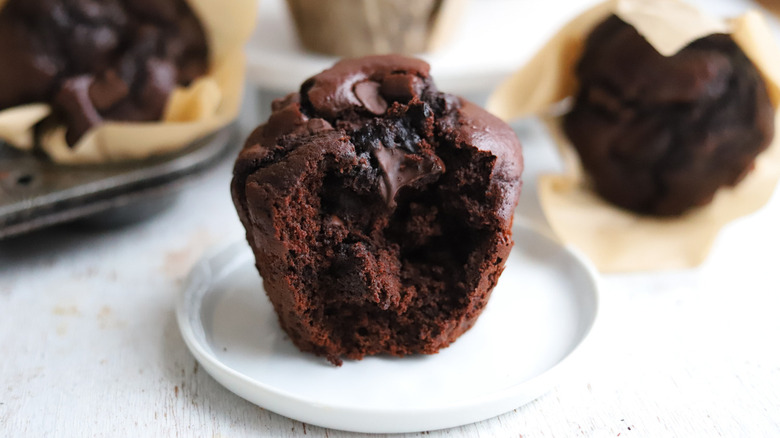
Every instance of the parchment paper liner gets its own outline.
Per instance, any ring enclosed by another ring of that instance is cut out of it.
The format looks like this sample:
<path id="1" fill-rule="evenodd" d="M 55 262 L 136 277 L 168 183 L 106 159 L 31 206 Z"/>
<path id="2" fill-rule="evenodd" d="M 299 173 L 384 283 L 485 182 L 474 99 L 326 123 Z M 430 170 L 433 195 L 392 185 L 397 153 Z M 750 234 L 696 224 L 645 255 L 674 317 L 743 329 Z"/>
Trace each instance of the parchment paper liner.
<path id="1" fill-rule="evenodd" d="M 711 204 L 694 210 L 679 218 L 657 218 L 638 215 L 607 203 L 591 189 L 572 146 L 561 130 L 561 118 L 552 115 L 553 105 L 576 94 L 578 86 L 573 72 L 582 52 L 585 39 L 593 28 L 613 13 L 636 28 L 659 52 L 669 57 L 696 39 L 715 33 L 729 33 L 763 75 L 773 106 L 777 109 L 780 102 L 780 51 L 767 24 L 759 13 L 752 11 L 730 21 L 715 20 L 704 16 L 690 6 L 674 0 L 609 0 L 583 13 L 560 30 L 527 65 L 512 76 L 495 91 L 488 102 L 488 109 L 505 120 L 533 114 L 540 115 L 546 123 L 563 157 L 565 174 L 540 176 L 538 184 L 540 202 L 552 229 L 564 241 L 575 245 L 585 252 L 602 272 L 618 272 L 696 267 L 704 261 L 718 233 L 728 222 L 756 211 L 768 202 L 780 177 L 780 123 L 774 142 L 757 158 L 755 169 L 735 188 L 721 188 Z"/>
<path id="2" fill-rule="evenodd" d="M 245 65 L 243 46 L 251 34 L 256 17 L 257 0 L 232 0 L 223 2 L 214 0 L 186 0 L 202 23 L 209 45 L 209 72 L 185 88 L 179 87 L 169 96 L 162 122 L 126 122 L 108 121 L 84 134 L 72 149 L 66 143 L 64 125 L 49 131 L 40 138 L 41 146 L 55 162 L 66 164 L 92 164 L 142 159 L 154 155 L 169 153 L 181 149 L 198 138 L 227 124 L 238 115 L 243 88 Z M 33 103 L 0 111 L 0 138 L 20 149 L 31 150 L 34 140 L 32 127 L 51 113 L 50 105 L 43 103 Z M 8 0 L 0 0 L 1 9 Z"/>
<path id="3" fill-rule="evenodd" d="M 776 0 L 758 0 L 756 1 L 768 11 L 773 14 L 778 18 L 780 18 L 780 3 Z"/>
<path id="4" fill-rule="evenodd" d="M 428 7 L 417 0 L 286 0 L 295 23 L 296 31 L 303 46 L 312 51 L 336 56 L 353 57 L 377 54 L 396 53 L 411 54 L 434 51 L 449 41 L 463 14 L 467 0 L 442 0 L 441 4 L 432 17 L 415 13 L 414 8 Z M 399 30 L 392 25 L 404 26 L 411 23 L 420 24 L 399 34 Z M 399 10 L 408 12 L 408 16 L 397 17 Z"/>

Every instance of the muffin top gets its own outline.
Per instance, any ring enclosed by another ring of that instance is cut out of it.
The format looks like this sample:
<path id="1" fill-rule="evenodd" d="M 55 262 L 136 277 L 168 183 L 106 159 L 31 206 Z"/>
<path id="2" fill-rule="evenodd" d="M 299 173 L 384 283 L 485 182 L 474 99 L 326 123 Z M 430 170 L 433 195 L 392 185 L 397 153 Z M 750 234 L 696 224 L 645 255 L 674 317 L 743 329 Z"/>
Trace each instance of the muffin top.
<path id="1" fill-rule="evenodd" d="M 307 160 L 319 160 L 332 149 L 348 148 L 367 171 L 367 183 L 374 186 L 373 195 L 381 197 L 391 210 L 395 205 L 397 196 L 405 186 L 418 187 L 433 182 L 448 170 L 437 154 L 439 143 L 450 143 L 494 156 L 488 194 L 504 223 L 509 223 L 521 189 L 520 177 L 523 167 L 522 150 L 516 135 L 505 123 L 477 106 L 458 97 L 437 91 L 429 72 L 430 66 L 422 60 L 395 55 L 383 55 L 342 60 L 331 68 L 305 81 L 300 90 L 274 102 L 270 119 L 250 136 L 236 163 L 235 175 L 240 180 L 272 163 L 307 141 L 319 144 L 318 148 L 307 148 Z M 279 184 L 284 184 L 283 175 L 277 175 Z"/>

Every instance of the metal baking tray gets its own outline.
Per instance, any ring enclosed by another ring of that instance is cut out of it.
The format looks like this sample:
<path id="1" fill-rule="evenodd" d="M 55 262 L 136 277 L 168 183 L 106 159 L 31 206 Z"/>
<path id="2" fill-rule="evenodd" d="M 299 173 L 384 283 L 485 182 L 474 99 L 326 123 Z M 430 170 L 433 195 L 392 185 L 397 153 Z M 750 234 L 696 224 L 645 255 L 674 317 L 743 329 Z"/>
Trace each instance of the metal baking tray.
<path id="1" fill-rule="evenodd" d="M 178 190 L 185 182 L 221 162 L 238 148 L 236 125 L 231 125 L 194 142 L 181 152 L 133 163 L 95 166 L 68 166 L 58 165 L 29 153 L 21 152 L 0 141 L 0 239 L 57 224 L 85 218 L 109 224 L 120 221 L 138 220 L 148 216 L 159 210 L 161 206 L 170 204 L 170 197 L 176 196 Z"/>

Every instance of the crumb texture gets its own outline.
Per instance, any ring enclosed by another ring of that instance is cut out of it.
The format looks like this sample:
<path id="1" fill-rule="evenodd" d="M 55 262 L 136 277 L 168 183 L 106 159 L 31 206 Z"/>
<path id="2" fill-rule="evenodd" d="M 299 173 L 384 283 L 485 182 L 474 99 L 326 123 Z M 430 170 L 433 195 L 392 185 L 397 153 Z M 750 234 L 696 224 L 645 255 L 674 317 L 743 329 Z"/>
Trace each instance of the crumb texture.
<path id="1" fill-rule="evenodd" d="M 664 216 L 679 215 L 694 207 L 709 204 L 719 187 L 736 185 L 752 168 L 756 156 L 768 147 L 774 135 L 774 112 L 763 81 L 755 67 L 728 35 L 712 35 L 693 42 L 674 56 L 663 57 L 632 27 L 613 15 L 594 29 L 588 39 L 576 73 L 581 86 L 573 109 L 564 119 L 564 129 L 580 156 L 597 192 L 607 200 L 621 207 L 641 213 Z"/>
<path id="2" fill-rule="evenodd" d="M 486 304 L 512 246 L 511 233 L 512 214 L 521 190 L 522 157 L 518 139 L 507 125 L 469 102 L 437 91 L 424 62 L 398 56 L 377 56 L 344 61 L 303 83 L 301 90 L 273 103 L 273 116 L 250 136 L 235 165 L 232 194 L 269 297 L 279 317 L 280 324 L 300 349 L 320 355 L 339 365 L 342 357 L 353 359 L 382 353 L 400 356 L 419 353 L 431 354 L 446 346 L 471 327 Z"/>

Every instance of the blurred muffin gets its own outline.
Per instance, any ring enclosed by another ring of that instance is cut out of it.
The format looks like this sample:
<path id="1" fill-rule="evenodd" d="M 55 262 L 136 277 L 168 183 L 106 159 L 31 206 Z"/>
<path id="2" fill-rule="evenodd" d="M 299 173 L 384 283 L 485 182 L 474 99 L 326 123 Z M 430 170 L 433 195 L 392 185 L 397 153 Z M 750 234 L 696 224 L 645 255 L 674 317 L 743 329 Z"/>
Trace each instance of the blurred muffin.
<path id="1" fill-rule="evenodd" d="M 412 54 L 436 50 L 446 41 L 459 18 L 465 0 L 287 0 L 300 40 L 306 49 L 324 54 L 350 57 L 391 53 Z"/>
<path id="2" fill-rule="evenodd" d="M 758 155 L 768 147 L 774 135 L 774 110 L 761 74 L 729 35 L 715 34 L 694 41 L 673 56 L 663 56 L 632 26 L 613 15 L 597 26 L 588 37 L 576 71 L 580 86 L 572 111 L 565 116 L 563 126 L 596 190 L 602 197 L 616 205 L 639 213 L 664 216 L 679 215 L 695 207 L 709 204 L 720 187 L 736 185 L 751 170 Z"/>
<path id="3" fill-rule="evenodd" d="M 66 141 L 72 147 L 90 129 L 108 120 L 137 122 L 156 121 L 162 118 L 169 95 L 178 86 L 186 86 L 208 71 L 208 44 L 203 28 L 194 13 L 184 0 L 8 0 L 0 11 L 0 97 L 0 110 L 30 103 L 47 103 L 52 106 L 54 120 L 67 126 Z"/>

